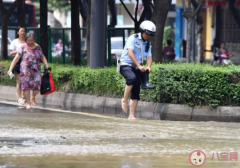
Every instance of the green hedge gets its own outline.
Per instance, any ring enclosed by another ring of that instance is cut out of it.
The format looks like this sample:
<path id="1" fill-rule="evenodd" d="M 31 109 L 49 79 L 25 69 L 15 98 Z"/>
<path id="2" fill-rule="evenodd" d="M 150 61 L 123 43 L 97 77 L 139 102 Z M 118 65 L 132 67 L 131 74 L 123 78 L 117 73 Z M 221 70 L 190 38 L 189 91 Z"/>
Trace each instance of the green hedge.
<path id="1" fill-rule="evenodd" d="M 152 72 L 150 75 L 150 82 L 156 86 L 156 90 L 141 90 L 140 97 L 141 95 L 141 100 L 148 101 L 166 103 L 187 104 L 191 106 L 198 105 L 209 105 L 215 107 L 220 105 L 233 106 L 240 105 L 240 84 L 239 82 L 240 68 L 234 65 L 228 66 L 213 67 L 213 66 L 206 64 L 167 63 L 169 64 L 157 64 L 152 66 Z M 79 93 L 111 97 L 122 97 L 125 86 L 125 79 L 117 72 L 115 67 L 108 67 L 101 69 L 94 70 L 87 67 L 78 67 L 70 65 L 63 65 L 51 64 L 53 76 L 57 89 L 60 91 Z M 7 77 L 0 80 L 0 84 L 5 85 L 15 85 L 15 80 L 11 80 Z M 0 62 L 0 64 L 7 64 L 9 68 L 10 62 Z M 164 70 L 159 70 L 159 66 L 165 68 Z"/>
<path id="2" fill-rule="evenodd" d="M 52 57 L 52 63 L 55 64 L 63 64 L 63 58 L 61 57 Z M 86 58 L 82 58 L 81 56 L 81 65 L 83 66 L 87 66 L 87 60 Z M 71 57 L 66 57 L 65 60 L 65 64 L 71 64 Z M 117 61 L 116 59 L 112 59 L 111 62 L 111 64 L 116 66 L 117 65 Z M 8 56 L 8 60 L 11 61 L 13 60 L 14 56 Z"/>

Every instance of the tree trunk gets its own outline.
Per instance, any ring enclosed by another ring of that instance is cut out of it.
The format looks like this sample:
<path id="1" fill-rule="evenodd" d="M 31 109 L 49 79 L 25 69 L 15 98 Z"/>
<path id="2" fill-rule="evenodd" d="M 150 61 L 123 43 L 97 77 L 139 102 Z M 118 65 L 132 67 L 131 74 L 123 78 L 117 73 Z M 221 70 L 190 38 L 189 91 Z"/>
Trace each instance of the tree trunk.
<path id="1" fill-rule="evenodd" d="M 81 56 L 79 55 L 80 53 L 80 33 L 79 26 L 80 28 L 79 19 L 79 1 L 77 0 L 71 0 L 71 21 L 72 19 L 71 26 L 71 42 L 72 52 L 71 61 L 73 65 L 80 65 L 81 63 Z M 64 45 L 63 47 L 65 47 Z"/>
<path id="2" fill-rule="evenodd" d="M 4 24 L 2 24 L 2 35 L 1 48 L 1 52 L 2 60 L 7 60 L 8 58 L 8 47 L 7 49 L 8 45 L 7 47 L 8 42 L 7 37 L 8 39 L 8 17 L 5 15 L 3 15 L 2 18 L 2 23 L 6 23 Z"/>
<path id="3" fill-rule="evenodd" d="M 83 0 L 83 3 L 82 0 L 79 0 L 80 9 L 80 13 L 82 17 L 82 18 L 86 23 L 86 9 L 84 8 L 85 6 L 84 7 L 85 2 L 84 1 L 86 0 Z"/>
<path id="4" fill-rule="evenodd" d="M 138 33 L 139 31 L 140 26 L 140 22 L 136 21 L 135 24 L 134 29 L 135 27 L 135 33 Z"/>
<path id="5" fill-rule="evenodd" d="M 137 23 L 136 25 L 135 23 L 135 29 L 139 30 L 139 27 L 142 22 L 146 19 L 147 20 L 151 20 L 152 16 L 151 1 L 152 0 L 142 0 L 143 6 L 144 4 L 144 9 L 142 13 L 138 22 Z"/>
<path id="6" fill-rule="evenodd" d="M 143 6 L 144 6 L 144 10 L 143 13 L 145 13 L 145 16 L 147 20 L 150 20 L 152 17 L 152 12 L 151 5 L 150 7 L 151 1 L 149 0 L 142 0 Z"/>
<path id="7" fill-rule="evenodd" d="M 187 31 L 187 48 L 186 55 L 188 64 L 190 61 L 191 63 L 191 53 L 192 37 L 192 24 L 196 15 L 199 14 L 200 8 L 201 10 L 202 5 L 205 0 L 199 0 L 198 2 L 195 0 L 189 0 L 189 4 L 187 9 L 185 3 L 185 0 L 182 0 L 182 3 L 184 8 L 183 17 L 185 17 L 186 18 L 188 22 Z M 192 6 L 191 8 L 192 3 L 195 9 L 196 10 L 192 10 Z M 200 31 L 200 32 L 202 31 L 200 27 L 198 27 Z M 199 43 L 201 43 L 201 39 L 200 38 Z"/>
<path id="8" fill-rule="evenodd" d="M 25 0 L 19 0 L 18 9 L 17 7 L 18 13 L 18 26 L 25 27 L 26 24 L 25 19 Z"/>
<path id="9" fill-rule="evenodd" d="M 204 49 L 203 34 L 203 25 L 201 24 L 197 24 L 197 40 L 198 52 L 197 50 L 198 54 L 198 57 L 197 62 L 199 63 L 203 63 L 204 61 Z"/>
<path id="10" fill-rule="evenodd" d="M 42 49 L 43 53 L 48 60 L 48 24 L 47 26 L 48 18 L 47 20 L 48 16 L 47 17 L 48 8 L 47 6 L 48 0 L 41 0 L 40 7 L 40 17 L 41 15 L 40 20 L 40 45 Z"/>
<path id="11" fill-rule="evenodd" d="M 137 2 L 136 1 L 137 5 L 136 3 L 135 14 L 135 33 L 138 33 L 139 31 L 140 24 L 137 20 L 137 14 L 138 10 L 139 0 L 136 0 Z"/>
<path id="12" fill-rule="evenodd" d="M 111 14 L 111 19 L 109 27 L 113 27 L 114 28 L 116 26 L 117 22 L 116 8 L 115 4 L 115 0 L 108 0 L 108 4 L 109 10 Z M 111 33 L 111 37 L 115 37 L 116 33 L 115 30 L 112 30 Z"/>
<path id="13" fill-rule="evenodd" d="M 91 23 L 90 25 L 91 21 L 91 0 L 88 0 L 88 7 L 87 22 L 87 63 L 89 67 L 90 65 L 90 29 Z"/>
<path id="14" fill-rule="evenodd" d="M 165 23 L 170 6 L 172 2 L 172 0 L 154 0 L 154 9 L 152 17 L 152 21 L 154 22 L 156 26 L 156 30 L 155 37 L 151 39 L 152 45 L 152 56 L 153 62 L 157 63 L 162 62 L 163 54 L 162 43 L 163 39 L 164 29 Z"/>
<path id="15" fill-rule="evenodd" d="M 115 4 L 115 0 L 108 0 L 108 4 L 111 15 L 110 27 L 115 27 L 117 23 L 116 9 Z"/>
<path id="16" fill-rule="evenodd" d="M 197 15 L 196 21 L 197 23 L 197 38 L 198 52 L 197 50 L 198 54 L 198 57 L 197 62 L 199 63 L 203 63 L 204 61 L 204 49 L 203 34 L 203 21 L 202 10 L 202 6 Z"/>
<path id="17" fill-rule="evenodd" d="M 203 21 L 202 10 L 202 6 L 201 6 L 197 14 L 196 23 L 197 21 L 197 40 L 198 52 L 197 50 L 198 55 L 197 62 L 199 63 L 203 63 L 204 61 L 204 51 L 203 34 Z M 193 6 L 196 11 L 199 5 L 199 3 L 195 0 L 191 0 Z"/>
<path id="18" fill-rule="evenodd" d="M 236 0 L 228 0 L 229 2 L 229 8 L 237 25 L 238 25 L 238 28 L 240 28 L 240 16 L 237 9 L 235 8 L 235 4 Z"/>
<path id="19" fill-rule="evenodd" d="M 2 33 L 1 50 L 1 59 L 3 60 L 7 60 L 8 56 L 8 47 L 7 49 L 8 42 L 7 37 L 8 39 L 8 23 L 9 19 L 12 14 L 14 10 L 17 6 L 19 1 L 15 0 L 11 6 L 7 9 L 4 7 L 3 0 L 0 0 L 0 10 L 2 18 L 1 17 L 2 21 Z"/>
<path id="20" fill-rule="evenodd" d="M 217 47 L 218 48 L 220 47 L 221 39 L 222 25 L 223 25 L 221 17 L 222 17 L 221 6 L 217 6 L 216 9 L 216 33 L 213 45 L 212 44 L 212 49 L 214 53 L 215 51 L 213 50 Z"/>
<path id="21" fill-rule="evenodd" d="M 190 61 L 191 63 L 191 51 L 192 39 L 191 41 L 192 35 L 192 25 L 193 19 L 188 19 L 187 32 L 187 44 L 186 55 L 188 64 Z"/>

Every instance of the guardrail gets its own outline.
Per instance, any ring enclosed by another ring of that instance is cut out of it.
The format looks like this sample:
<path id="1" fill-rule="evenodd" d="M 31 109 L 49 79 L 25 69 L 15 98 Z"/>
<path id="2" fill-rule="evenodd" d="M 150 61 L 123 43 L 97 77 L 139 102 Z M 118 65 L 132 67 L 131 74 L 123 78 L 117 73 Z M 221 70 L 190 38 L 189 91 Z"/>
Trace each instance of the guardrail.
<path id="1" fill-rule="evenodd" d="M 52 40 L 51 42 L 52 36 L 52 31 L 57 30 L 63 31 L 62 32 L 62 40 L 63 46 L 62 55 L 62 64 L 66 64 L 66 51 L 65 47 L 66 41 L 65 37 L 66 31 L 70 31 L 72 29 L 70 28 L 62 28 L 50 27 L 49 25 L 48 30 L 48 59 L 49 63 L 52 63 Z M 129 35 L 131 33 L 129 32 L 135 29 L 133 28 L 107 28 L 107 45 L 108 51 L 107 49 L 108 59 L 108 63 L 107 61 L 108 66 L 112 66 L 111 49 L 112 49 L 111 44 L 111 38 L 113 34 L 117 34 L 114 32 L 118 31 L 118 35 L 120 31 L 121 32 L 119 37 L 121 37 L 122 35 L 123 41 L 122 39 L 123 45 L 124 48 L 125 44 L 126 36 L 126 32 L 127 30 Z M 26 31 L 28 32 L 30 31 L 34 31 L 34 32 L 36 39 L 35 39 L 38 44 L 40 43 L 40 27 L 26 27 Z M 86 27 L 81 27 L 79 28 L 80 34 L 79 38 L 80 40 L 80 52 L 79 54 L 81 57 L 82 53 L 81 48 L 82 48 L 81 44 L 82 40 L 81 32 L 82 30 L 86 30 Z M 17 38 L 17 36 L 16 31 L 17 27 L 8 26 L 8 30 L 15 30 L 15 38 Z M 1 30 L 1 26 L 0 28 Z"/>

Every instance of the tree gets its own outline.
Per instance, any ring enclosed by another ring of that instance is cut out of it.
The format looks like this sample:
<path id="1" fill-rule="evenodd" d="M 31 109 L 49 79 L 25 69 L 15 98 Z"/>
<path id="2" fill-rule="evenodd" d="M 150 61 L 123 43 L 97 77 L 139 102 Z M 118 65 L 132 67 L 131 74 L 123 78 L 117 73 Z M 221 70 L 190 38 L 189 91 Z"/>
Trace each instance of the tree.
<path id="1" fill-rule="evenodd" d="M 139 0 L 135 0 L 137 1 L 137 4 L 135 10 L 135 16 L 134 18 L 128 9 L 123 1 L 124 0 L 120 0 L 123 6 L 133 21 L 135 26 L 134 25 L 135 29 L 135 33 L 139 32 L 139 27 L 141 22 L 142 24 L 142 20 L 143 22 L 145 18 L 149 20 L 150 20 L 152 15 L 153 5 L 151 2 L 151 0 L 142 0 L 144 7 L 144 9 L 141 15 L 139 20 L 137 20 L 137 14 L 139 2 Z"/>
<path id="2" fill-rule="evenodd" d="M 203 21 L 202 10 L 202 6 L 201 4 L 199 11 L 198 10 L 196 18 L 197 28 L 197 41 L 198 51 L 198 55 L 197 62 L 203 63 L 204 61 L 204 50 L 203 33 Z M 191 2 L 195 10 L 197 10 L 198 6 L 199 6 L 199 2 L 198 2 L 195 0 L 191 0 Z"/>
<path id="3" fill-rule="evenodd" d="M 108 0 L 109 12 L 110 10 L 111 16 L 110 27 L 115 27 L 117 23 L 116 9 L 115 4 L 115 0 Z"/>
<path id="4" fill-rule="evenodd" d="M 229 3 L 229 8 L 235 20 L 235 21 L 237 24 L 240 30 L 240 16 L 236 8 L 235 7 L 236 0 L 227 0 Z"/>
<path id="5" fill-rule="evenodd" d="M 152 5 L 151 0 L 142 0 L 142 1 L 144 8 L 144 9 L 141 15 L 140 20 L 141 21 L 142 21 L 146 18 L 148 20 L 150 20 L 152 17 L 153 7 L 154 9 L 153 3 Z"/>
<path id="6" fill-rule="evenodd" d="M 66 0 L 49 0 L 48 3 L 48 9 L 55 11 L 53 10 L 59 10 L 61 12 L 65 12 L 65 13 L 71 10 L 70 3 L 70 1 Z"/>
<path id="7" fill-rule="evenodd" d="M 17 6 L 19 2 L 20 1 L 15 0 L 9 9 L 7 9 L 4 7 L 3 0 L 0 0 L 0 10 L 1 14 L 2 18 L 1 16 L 2 28 L 2 33 L 1 50 L 1 60 L 7 60 L 8 56 L 8 50 L 7 46 L 8 42 L 7 43 L 8 33 L 8 21 L 14 10 Z"/>
<path id="8" fill-rule="evenodd" d="M 155 23 L 156 27 L 156 31 L 155 36 L 152 40 L 152 58 L 155 63 L 163 62 L 162 61 L 162 44 L 164 31 L 165 23 L 170 6 L 172 2 L 172 0 L 164 0 L 158 1 L 160 0 L 154 0 L 154 8 L 152 16 L 152 21 Z"/>
<path id="9" fill-rule="evenodd" d="M 191 7 L 191 0 L 188 0 L 188 7 L 186 7 L 185 2 L 185 0 L 182 0 L 183 7 L 184 9 L 183 13 L 183 17 L 185 17 L 186 18 L 188 22 L 187 31 L 187 53 L 185 54 L 187 54 L 186 58 L 187 56 L 187 61 L 190 62 L 191 62 L 191 52 L 192 36 L 192 24 L 193 20 L 200 9 L 202 5 L 205 0 L 200 0 L 200 1 L 196 10 L 193 11 Z"/>
<path id="10" fill-rule="evenodd" d="M 79 23 L 79 9 L 80 5 L 79 4 L 79 0 L 71 0 L 71 40 L 72 38 L 71 42 L 72 52 L 71 61 L 73 65 L 79 65 L 81 64 L 80 55 L 79 56 L 80 50 L 80 41 L 79 36 L 80 38 Z M 65 47 L 64 45 L 63 47 Z"/>
<path id="11" fill-rule="evenodd" d="M 79 0 L 80 9 L 80 13 L 84 21 L 86 22 L 87 18 L 87 12 L 86 14 L 87 9 L 85 9 L 85 5 L 83 4 L 87 3 L 86 0 Z"/>
<path id="12" fill-rule="evenodd" d="M 47 26 L 48 20 L 48 13 L 47 15 L 48 9 L 48 5 L 47 7 L 48 0 L 41 0 L 40 7 L 40 17 L 41 15 L 40 20 L 40 45 L 44 54 L 48 60 L 48 24 Z"/>
<path id="13" fill-rule="evenodd" d="M 139 0 L 135 0 L 137 1 L 137 3 L 135 11 L 135 17 L 134 19 L 124 3 L 123 0 L 120 0 L 124 7 L 128 13 L 130 17 L 131 17 L 135 24 L 135 33 L 139 32 L 139 27 L 143 20 L 144 21 L 145 19 L 150 20 L 152 20 L 155 24 L 157 29 L 156 32 L 155 37 L 151 39 L 152 45 L 152 55 L 153 61 L 157 63 L 162 62 L 162 45 L 164 29 L 165 23 L 170 6 L 172 2 L 172 0 L 154 0 L 154 6 L 151 1 L 152 0 L 142 0 L 144 7 L 144 9 L 140 17 L 139 21 L 137 21 L 137 15 Z"/>
<path id="14" fill-rule="evenodd" d="M 24 26 L 26 25 L 25 18 L 25 0 L 19 0 L 19 3 L 17 8 L 18 12 L 18 26 L 26 27 Z"/>

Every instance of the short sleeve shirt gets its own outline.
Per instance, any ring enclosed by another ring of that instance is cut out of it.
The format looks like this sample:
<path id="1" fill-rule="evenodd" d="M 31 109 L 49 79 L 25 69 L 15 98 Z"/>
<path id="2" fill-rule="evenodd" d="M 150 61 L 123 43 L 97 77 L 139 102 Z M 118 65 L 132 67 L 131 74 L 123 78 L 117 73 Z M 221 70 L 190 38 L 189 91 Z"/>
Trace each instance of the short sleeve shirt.
<path id="1" fill-rule="evenodd" d="M 224 50 L 226 51 L 224 51 L 220 49 L 219 48 L 218 53 L 220 56 L 224 54 L 227 55 L 229 54 L 227 49 Z"/>
<path id="2" fill-rule="evenodd" d="M 141 35 L 141 33 L 137 33 L 139 34 L 134 34 L 129 37 L 127 41 L 123 51 L 120 59 L 121 61 L 122 62 L 130 64 L 134 64 L 130 58 L 128 54 L 128 49 L 132 49 L 134 50 L 134 54 L 136 58 L 139 63 L 142 63 L 142 58 L 141 51 L 140 40 L 142 44 L 143 61 L 144 59 L 145 61 L 146 57 L 151 57 L 151 50 L 152 46 L 150 45 L 148 52 L 145 52 L 145 48 L 147 44 L 147 41 L 143 41 Z"/>
<path id="3" fill-rule="evenodd" d="M 19 43 L 18 39 L 16 39 L 12 41 L 9 47 L 9 50 L 13 51 L 17 51 L 21 49 L 21 48 L 24 43 Z"/>

